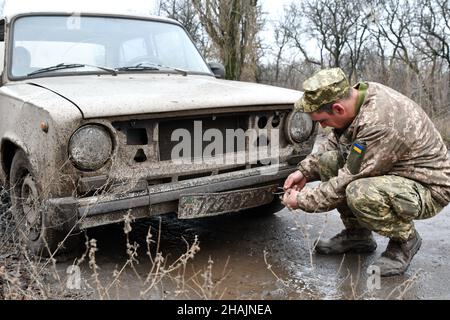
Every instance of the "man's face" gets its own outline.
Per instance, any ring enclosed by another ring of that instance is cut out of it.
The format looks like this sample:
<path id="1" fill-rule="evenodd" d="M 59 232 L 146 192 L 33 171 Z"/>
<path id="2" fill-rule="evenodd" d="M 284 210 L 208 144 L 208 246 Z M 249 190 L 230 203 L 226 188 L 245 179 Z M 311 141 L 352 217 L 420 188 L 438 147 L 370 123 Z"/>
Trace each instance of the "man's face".
<path id="1" fill-rule="evenodd" d="M 315 112 L 309 113 L 309 115 L 313 121 L 317 121 L 323 128 L 330 127 L 336 128 L 339 129 L 344 128 L 346 125 L 343 120 L 342 115 L 338 114 L 335 112 L 332 114 L 322 111 L 323 112 Z"/>

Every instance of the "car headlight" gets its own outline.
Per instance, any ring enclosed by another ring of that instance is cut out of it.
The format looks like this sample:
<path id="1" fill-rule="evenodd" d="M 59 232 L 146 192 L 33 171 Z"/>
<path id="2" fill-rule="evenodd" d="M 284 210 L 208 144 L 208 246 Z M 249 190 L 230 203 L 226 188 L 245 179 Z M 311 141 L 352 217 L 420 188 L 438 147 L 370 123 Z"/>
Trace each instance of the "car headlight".
<path id="1" fill-rule="evenodd" d="M 293 111 L 288 115 L 285 128 L 286 130 L 286 135 L 292 144 L 297 144 L 305 141 L 309 139 L 309 138 L 313 132 L 314 128 L 314 124 L 310 117 L 306 114 L 298 111 Z"/>
<path id="2" fill-rule="evenodd" d="M 69 156 L 74 166 L 81 170 L 93 171 L 101 168 L 105 164 L 112 154 L 113 144 L 110 134 L 105 127 L 98 125 L 87 125 L 77 129 L 70 139 L 68 148 Z"/>

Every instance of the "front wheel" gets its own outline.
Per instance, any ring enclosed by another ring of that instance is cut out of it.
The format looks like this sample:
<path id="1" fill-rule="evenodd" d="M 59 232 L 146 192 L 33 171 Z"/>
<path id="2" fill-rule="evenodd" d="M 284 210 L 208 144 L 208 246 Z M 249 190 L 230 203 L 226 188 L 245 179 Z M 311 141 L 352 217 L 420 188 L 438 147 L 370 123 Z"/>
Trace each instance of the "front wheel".
<path id="1" fill-rule="evenodd" d="M 51 255 L 58 246 L 60 238 L 57 231 L 49 224 L 49 217 L 50 213 L 45 211 L 43 205 L 43 193 L 35 178 L 32 167 L 25 153 L 20 149 L 13 158 L 10 175 L 12 214 L 15 222 L 20 243 L 25 245 L 33 254 L 47 256 Z"/>

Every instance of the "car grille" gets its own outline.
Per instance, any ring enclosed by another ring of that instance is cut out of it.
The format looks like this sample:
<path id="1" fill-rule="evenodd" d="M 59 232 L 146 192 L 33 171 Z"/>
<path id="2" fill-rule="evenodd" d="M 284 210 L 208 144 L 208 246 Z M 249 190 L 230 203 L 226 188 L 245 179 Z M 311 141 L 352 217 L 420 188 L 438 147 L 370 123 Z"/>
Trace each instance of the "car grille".
<path id="1" fill-rule="evenodd" d="M 271 130 L 283 128 L 285 119 L 290 110 L 276 111 L 231 113 L 225 114 L 192 116 L 148 119 L 144 120 L 130 120 L 113 122 L 112 124 L 118 133 L 120 146 L 119 157 L 130 165 L 141 163 L 143 164 L 160 161 L 182 160 L 197 164 L 196 159 L 210 156 L 215 157 L 228 153 L 249 152 L 249 142 L 258 146 L 265 140 L 260 138 Z M 283 129 L 280 133 L 280 147 L 284 148 L 288 143 L 284 136 Z M 257 134 L 255 142 L 251 142 L 248 136 L 244 137 L 249 131 Z M 219 132 L 223 140 L 216 144 L 215 138 Z M 210 132 L 212 137 L 208 140 L 204 133 Z M 243 138 L 238 140 L 235 134 Z M 172 159 L 172 152 L 177 159 Z M 186 149 L 191 151 L 183 154 Z M 209 148 L 206 153 L 204 148 Z M 179 152 L 181 148 L 184 152 Z"/>
<path id="2" fill-rule="evenodd" d="M 180 154 L 181 158 L 193 160 L 196 155 L 195 148 L 201 140 L 202 147 L 201 150 L 202 154 L 207 145 L 211 144 L 211 141 L 203 141 L 203 137 L 206 131 L 212 129 L 220 131 L 223 137 L 226 138 L 227 130 L 228 129 L 234 130 L 241 129 L 245 132 L 248 128 L 249 119 L 249 115 L 236 116 L 222 116 L 206 117 L 187 119 L 160 121 L 159 124 L 159 135 L 158 140 L 160 157 L 160 161 L 171 160 L 172 151 L 175 146 L 183 141 L 181 137 L 175 136 L 176 140 L 172 139 L 174 133 L 178 130 L 184 130 L 179 132 L 189 133 L 190 140 L 191 154 Z M 235 142 L 232 152 L 245 151 L 240 144 Z M 212 153 L 213 157 L 221 154 L 225 154 L 226 150 L 226 143 L 223 143 L 223 148 L 218 150 L 217 154 Z"/>

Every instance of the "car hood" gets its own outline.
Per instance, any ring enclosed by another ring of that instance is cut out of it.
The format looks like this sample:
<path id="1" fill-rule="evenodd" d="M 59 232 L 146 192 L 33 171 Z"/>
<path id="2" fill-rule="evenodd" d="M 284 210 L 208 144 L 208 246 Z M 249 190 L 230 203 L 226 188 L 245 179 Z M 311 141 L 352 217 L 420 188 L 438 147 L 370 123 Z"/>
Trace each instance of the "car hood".
<path id="1" fill-rule="evenodd" d="M 300 98 L 302 93 L 298 91 L 258 84 L 243 82 L 220 80 L 210 76 L 167 74 L 146 74 L 138 75 L 122 74 L 117 76 L 102 75 L 98 76 L 75 76 L 42 78 L 29 80 L 28 83 L 45 88 L 65 98 L 75 104 L 83 114 L 84 118 L 93 118 L 117 116 L 151 113 L 172 112 L 185 110 L 234 107 L 238 106 L 279 105 L 292 104 Z"/>

